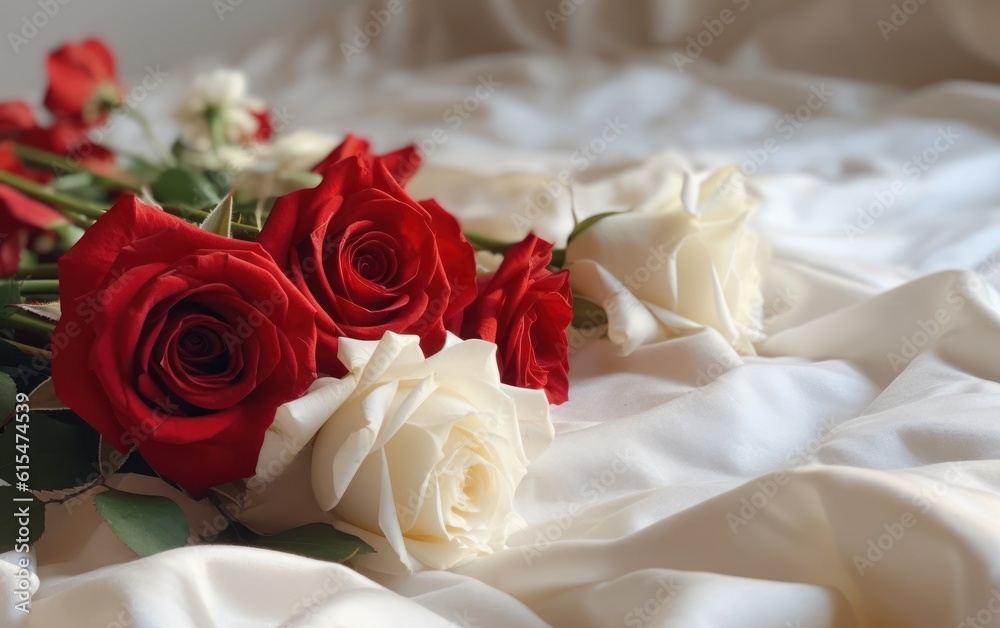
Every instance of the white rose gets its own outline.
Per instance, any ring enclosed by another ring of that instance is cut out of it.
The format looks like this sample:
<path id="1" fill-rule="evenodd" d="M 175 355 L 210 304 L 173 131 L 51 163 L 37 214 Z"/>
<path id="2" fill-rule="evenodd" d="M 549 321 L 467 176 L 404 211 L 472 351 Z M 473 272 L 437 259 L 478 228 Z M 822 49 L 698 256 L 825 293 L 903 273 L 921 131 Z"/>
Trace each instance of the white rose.
<path id="1" fill-rule="evenodd" d="M 355 559 L 360 566 L 390 573 L 454 567 L 475 557 L 503 549 L 508 533 L 521 521 L 514 511 L 514 493 L 530 462 L 551 443 L 553 432 L 545 392 L 507 386 L 500 383 L 494 344 L 478 340 L 460 341 L 452 335 L 440 353 L 425 360 L 416 337 L 388 333 L 379 342 L 340 339 L 338 357 L 351 371 L 342 379 L 324 378 L 317 381 L 303 398 L 283 405 L 267 434 L 257 467 L 260 474 L 276 456 L 300 449 L 316 434 L 312 455 L 312 485 L 319 506 L 335 515 L 335 526 L 368 542 L 378 552 Z"/>
<path id="2" fill-rule="evenodd" d="M 627 355 L 642 345 L 674 337 L 702 327 L 713 327 L 741 354 L 754 355 L 753 343 L 763 338 L 761 267 L 768 257 L 768 248 L 746 225 L 757 203 L 748 196 L 741 173 L 734 167 L 703 175 L 668 173 L 657 193 L 633 210 L 604 218 L 574 238 L 568 247 L 566 257 L 574 292 L 604 307 L 608 315 L 608 336 Z"/>
<path id="3" fill-rule="evenodd" d="M 236 175 L 244 171 L 253 165 L 258 154 L 264 145 L 256 143 L 223 145 L 214 150 L 202 151 L 198 150 L 182 149 L 182 161 L 186 164 L 207 170 L 221 170 Z"/>
<path id="4" fill-rule="evenodd" d="M 475 253 L 475 257 L 477 270 L 477 276 L 487 275 L 497 271 L 502 263 L 504 258 L 502 254 L 492 252 L 484 250 L 480 250 Z"/>
<path id="5" fill-rule="evenodd" d="M 263 102 L 248 95 L 246 77 L 238 71 L 219 69 L 212 72 L 196 75 L 182 97 L 177 116 L 180 126 L 181 140 L 190 148 L 201 151 L 210 151 L 212 147 L 212 134 L 209 120 L 212 113 L 219 116 L 222 121 L 223 136 L 226 143 L 239 144 L 254 136 L 260 128 L 260 121 L 257 116 L 266 109 Z"/>
<path id="6" fill-rule="evenodd" d="M 335 148 L 342 140 L 307 130 L 299 130 L 269 144 L 260 146 L 251 162 L 244 168 L 236 183 L 239 190 L 246 192 L 257 198 L 266 198 L 282 195 L 306 187 L 306 183 L 301 175 L 305 175 Z M 319 175 L 315 175 L 318 183 Z"/>

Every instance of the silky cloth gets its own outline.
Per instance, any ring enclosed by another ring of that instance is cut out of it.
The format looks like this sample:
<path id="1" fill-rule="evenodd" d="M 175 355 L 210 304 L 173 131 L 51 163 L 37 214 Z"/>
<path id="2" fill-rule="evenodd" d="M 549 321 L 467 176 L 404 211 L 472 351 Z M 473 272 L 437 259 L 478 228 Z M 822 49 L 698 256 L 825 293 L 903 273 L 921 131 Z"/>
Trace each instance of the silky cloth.
<path id="1" fill-rule="evenodd" d="M 299 128 L 370 136 L 381 151 L 415 140 L 428 156 L 425 168 L 412 183 L 414 194 L 435 195 L 470 228 L 500 238 L 518 238 L 526 228 L 561 244 L 577 217 L 634 206 L 653 190 L 665 167 L 717 168 L 736 163 L 762 201 L 752 224 L 774 251 L 765 275 L 765 333 L 753 357 L 742 357 L 716 332 L 706 329 L 640 348 L 624 358 L 609 341 L 593 338 L 572 348 L 570 402 L 553 409 L 556 438 L 519 487 L 516 504 L 525 521 L 506 549 L 453 570 L 391 577 L 267 551 L 232 547 L 190 547 L 139 560 L 117 540 L 86 499 L 48 508 L 47 534 L 37 546 L 32 613 L 11 611 L 12 567 L 5 565 L 0 614 L 17 626 L 313 626 L 346 625 L 581 626 L 1000 626 L 1000 319 L 998 311 L 1000 88 L 963 79 L 997 79 L 996 8 L 973 1 L 923 3 L 885 39 L 877 21 L 892 18 L 893 1 L 755 2 L 696 56 L 687 44 L 726 8 L 738 11 L 743 2 L 643 2 L 631 13 L 618 2 L 586 1 L 552 28 L 545 10 L 560 11 L 560 3 L 489 2 L 442 6 L 410 4 L 349 60 L 342 48 L 385 4 L 354 2 L 337 15 L 324 3 L 304 2 L 294 16 L 247 2 L 218 18 L 208 3 L 179 3 L 154 32 L 109 29 L 114 12 L 159 11 L 147 3 L 110 3 L 103 9 L 69 4 L 43 37 L 67 36 L 85 23 L 118 39 L 127 81 L 140 81 L 146 63 L 162 63 L 170 75 L 142 104 L 155 118 L 165 119 L 191 70 L 228 62 L 247 71 L 257 93 L 286 113 L 283 134 Z M 263 529 L 318 518 L 308 485 L 289 483 L 247 513 Z M 151 479 L 129 476 L 114 480 L 124 490 L 172 495 L 183 504 L 195 534 L 211 531 L 217 515 Z M 203 35 L 190 51 L 169 41 L 170 23 Z M 17 57 L 18 72 L 42 56 L 41 39 Z M 114 140 L 138 146 L 136 130 L 122 124 Z M 574 193 L 551 186 L 569 169 Z M 3 11 L 17 23 L 26 5 Z"/>

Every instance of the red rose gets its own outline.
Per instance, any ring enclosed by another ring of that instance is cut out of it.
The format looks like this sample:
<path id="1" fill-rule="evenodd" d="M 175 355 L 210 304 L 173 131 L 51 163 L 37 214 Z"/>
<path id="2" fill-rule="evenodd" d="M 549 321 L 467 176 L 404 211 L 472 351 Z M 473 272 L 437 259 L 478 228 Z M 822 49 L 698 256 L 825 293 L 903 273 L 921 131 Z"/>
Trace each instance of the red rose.
<path id="1" fill-rule="evenodd" d="M 52 370 L 57 396 L 123 452 L 134 443 L 152 468 L 197 497 L 209 487 L 252 476 L 263 438 L 278 406 L 301 395 L 314 378 L 316 332 L 314 311 L 260 246 L 208 233 L 138 201 L 132 194 L 121 198 L 59 261 L 62 314 L 53 337 L 68 339 L 65 348 L 54 352 Z"/>
<path id="2" fill-rule="evenodd" d="M 325 158 L 313 168 L 313 172 L 323 174 L 331 167 L 347 158 L 356 156 L 364 162 L 369 168 L 373 168 L 375 163 L 383 165 L 400 186 L 405 186 L 420 165 L 421 159 L 416 147 L 411 145 L 379 157 L 372 154 L 369 142 L 352 135 L 348 134 L 344 141 Z"/>
<path id="3" fill-rule="evenodd" d="M 0 144 L 0 171 L 6 171 L 28 179 L 43 183 L 48 182 L 52 177 L 49 173 L 41 170 L 31 169 L 27 168 L 23 162 L 18 158 L 15 151 L 13 142 L 9 141 L 2 141 Z"/>
<path id="4" fill-rule="evenodd" d="M 24 141 L 25 136 L 34 132 L 37 127 L 32 108 L 27 103 L 19 101 L 9 101 L 0 104 L 0 170 L 11 172 L 20 176 L 41 182 L 46 182 L 52 178 L 50 174 L 44 171 L 28 169 L 15 153 L 13 141 Z"/>
<path id="5" fill-rule="evenodd" d="M 0 277 L 8 277 L 14 275 L 18 270 L 23 243 L 31 237 L 68 223 L 65 217 L 49 207 L 32 199 L 5 185 L 0 185 Z M 4 160 L 0 155 L 0 169 Z"/>
<path id="6" fill-rule="evenodd" d="M 497 271 L 481 280 L 477 299 L 459 318 L 448 325 L 464 339 L 477 338 L 498 344 L 497 358 L 503 382 L 513 386 L 544 390 L 551 404 L 560 404 L 568 400 L 568 345 L 566 331 L 574 317 L 568 271 L 552 272 L 547 268 L 551 262 L 552 245 L 532 235 L 509 249 Z"/>
<path id="7" fill-rule="evenodd" d="M 124 90 L 117 76 L 114 56 L 103 42 L 95 38 L 78 43 L 67 44 L 50 54 L 46 62 L 49 84 L 44 103 L 53 114 L 60 118 L 66 118 L 85 126 L 99 122 L 109 109 L 122 101 Z"/>
<path id="8" fill-rule="evenodd" d="M 297 191 L 277 199 L 258 239 L 320 312 L 317 317 L 319 340 L 317 355 L 320 371 L 339 376 L 346 371 L 336 358 L 339 336 L 368 340 L 380 339 L 386 331 L 421 336 L 421 345 L 427 356 L 441 349 L 446 333 L 444 324 L 476 297 L 474 251 L 463 235 L 456 220 L 434 201 L 416 202 L 408 196 L 379 159 L 356 154 L 326 168 L 323 180 L 316 188 Z"/>
<path id="9" fill-rule="evenodd" d="M 9 101 L 0 103 L 0 140 L 11 139 L 15 139 L 22 134 L 36 126 L 35 118 L 31 107 L 27 103 L 19 101 Z"/>
<path id="10" fill-rule="evenodd" d="M 23 144 L 77 160 L 90 168 L 100 169 L 111 165 L 114 161 L 114 154 L 110 151 L 91 142 L 87 136 L 85 131 L 73 123 L 65 121 L 58 121 L 50 127 L 37 127 L 26 132 L 20 140 Z"/>
<path id="11" fill-rule="evenodd" d="M 271 125 L 269 112 L 265 110 L 251 113 L 258 121 L 259 126 L 255 134 L 246 140 L 262 143 L 268 143 L 272 138 L 273 134 L 273 130 Z"/>

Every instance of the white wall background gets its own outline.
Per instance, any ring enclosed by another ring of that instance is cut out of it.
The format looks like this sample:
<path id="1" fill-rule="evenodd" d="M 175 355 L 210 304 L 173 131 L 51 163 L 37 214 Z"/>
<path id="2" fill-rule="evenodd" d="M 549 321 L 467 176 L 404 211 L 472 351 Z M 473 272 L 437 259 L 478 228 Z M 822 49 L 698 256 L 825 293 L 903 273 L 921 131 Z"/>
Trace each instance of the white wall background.
<path id="1" fill-rule="evenodd" d="M 410 66 L 463 56 L 520 49 L 571 50 L 615 57 L 639 49 L 688 46 L 688 36 L 697 36 L 725 10 L 733 11 L 734 20 L 703 52 L 705 58 L 755 69 L 765 66 L 843 76 L 913 87 L 947 79 L 1000 80 L 1000 70 L 989 61 L 1000 62 L 1000 43 L 995 36 L 1000 26 L 1000 5 L 990 0 L 355 0 L 299 0 L 276 2 L 263 0 L 4 0 L 0 5 L 0 97 L 37 97 L 44 80 L 40 65 L 46 52 L 63 40 L 100 33 L 119 51 L 124 76 L 141 76 L 147 63 L 173 68 L 214 55 L 235 66 L 273 41 L 300 41 L 314 47 L 308 51 L 349 72 L 362 74 L 374 68 Z M 394 1 L 402 8 L 359 55 L 346 64 L 340 44 L 354 41 L 358 31 Z M 911 11 L 902 27 L 885 37 L 878 20 L 891 20 L 895 6 Z M 44 24 L 33 36 L 16 44 L 12 41 L 35 30 L 24 21 Z M 326 47 L 315 48 L 317 40 L 326 41 Z"/>

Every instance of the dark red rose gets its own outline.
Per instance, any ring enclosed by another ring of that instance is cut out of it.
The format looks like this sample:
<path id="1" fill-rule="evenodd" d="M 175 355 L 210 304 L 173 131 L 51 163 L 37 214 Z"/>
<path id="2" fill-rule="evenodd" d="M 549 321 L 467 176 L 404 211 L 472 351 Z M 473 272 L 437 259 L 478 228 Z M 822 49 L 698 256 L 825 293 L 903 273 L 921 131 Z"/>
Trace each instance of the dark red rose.
<path id="1" fill-rule="evenodd" d="M 369 168 L 373 168 L 375 163 L 381 163 L 399 185 L 404 187 L 418 168 L 421 162 L 420 156 L 415 146 L 411 145 L 384 155 L 376 156 L 370 151 L 370 143 L 349 133 L 344 141 L 319 163 L 313 168 L 313 172 L 323 174 L 332 166 L 349 157 L 359 157 Z"/>
<path id="2" fill-rule="evenodd" d="M 315 377 L 315 312 L 258 243 L 243 242 L 205 232 L 127 195 L 85 232 L 83 238 L 58 261 L 62 315 L 53 337 L 68 339 L 64 348 L 54 352 L 52 370 L 57 396 L 123 452 L 134 444 L 153 469 L 197 497 L 210 487 L 253 475 L 261 444 L 278 406 L 301 395 Z"/>
<path id="3" fill-rule="evenodd" d="M 16 139 L 25 132 L 36 127 L 35 116 L 30 105 L 21 101 L 9 101 L 0 103 L 0 140 Z"/>
<path id="4" fill-rule="evenodd" d="M 20 160 L 16 154 L 13 142 L 9 141 L 0 141 L 0 171 L 6 171 L 28 179 L 43 183 L 48 182 L 52 178 L 51 174 L 42 170 L 30 169 Z"/>
<path id="5" fill-rule="evenodd" d="M 35 118 L 31 107 L 27 103 L 19 101 L 9 101 L 0 104 L 0 170 L 11 172 L 20 176 L 40 182 L 46 182 L 52 178 L 50 174 L 41 170 L 29 169 L 16 155 L 13 142 L 18 141 L 24 141 L 25 136 L 36 132 L 37 127 Z"/>
<path id="6" fill-rule="evenodd" d="M 49 207 L 22 194 L 13 188 L 0 184 L 0 277 L 9 277 L 18 272 L 22 247 L 31 237 L 44 233 L 67 223 L 65 217 Z M 0 170 L 4 159 L 0 155 Z"/>
<path id="7" fill-rule="evenodd" d="M 110 151 L 91 142 L 87 136 L 85 130 L 68 121 L 58 121 L 48 128 L 37 127 L 25 132 L 19 141 L 29 146 L 75 159 L 89 168 L 99 170 L 109 168 L 114 163 L 114 154 Z"/>
<path id="8" fill-rule="evenodd" d="M 497 358 L 503 382 L 513 386 L 544 390 L 550 403 L 560 404 L 568 400 L 568 345 L 566 332 L 574 316 L 568 271 L 552 272 L 547 268 L 551 262 L 552 245 L 532 235 L 509 249 L 497 271 L 481 279 L 477 300 L 457 319 L 449 323 L 449 327 L 464 339 L 480 338 L 498 344 Z"/>
<path id="9" fill-rule="evenodd" d="M 446 333 L 444 324 L 476 297 L 474 251 L 463 235 L 456 220 L 434 201 L 416 202 L 408 196 L 381 162 L 352 155 L 325 169 L 323 181 L 316 188 L 297 191 L 277 199 L 258 239 L 318 310 L 319 344 L 316 357 L 321 371 L 338 377 L 346 371 L 336 358 L 338 337 L 343 336 L 365 340 L 379 340 L 386 331 L 421 336 L 421 346 L 427 355 L 437 352 L 443 345 Z"/>
<path id="10" fill-rule="evenodd" d="M 58 118 L 68 119 L 86 127 L 100 121 L 109 109 L 122 101 L 124 90 L 117 76 L 115 59 L 108 47 L 99 39 L 89 39 L 80 43 L 69 43 L 49 54 L 46 64 L 49 82 L 44 104 Z"/>

